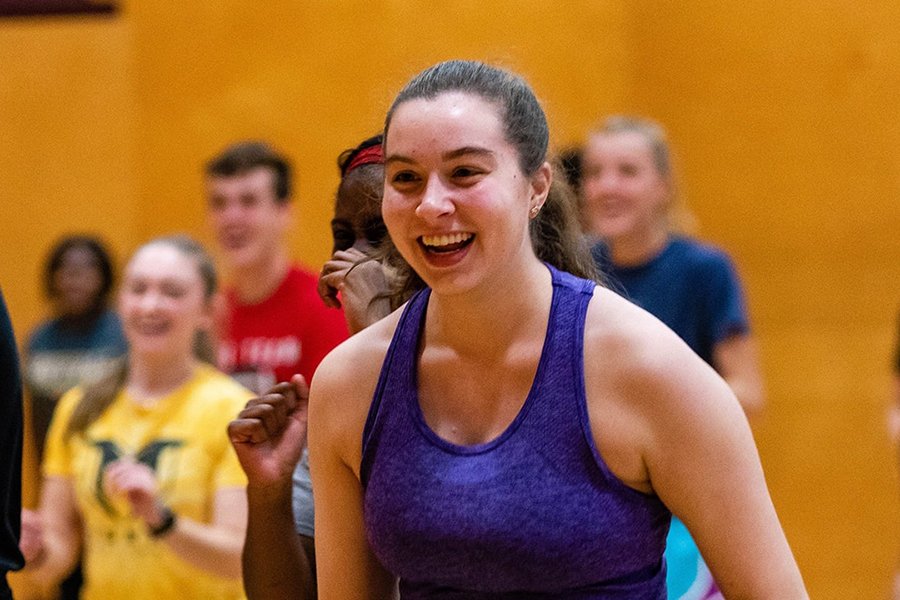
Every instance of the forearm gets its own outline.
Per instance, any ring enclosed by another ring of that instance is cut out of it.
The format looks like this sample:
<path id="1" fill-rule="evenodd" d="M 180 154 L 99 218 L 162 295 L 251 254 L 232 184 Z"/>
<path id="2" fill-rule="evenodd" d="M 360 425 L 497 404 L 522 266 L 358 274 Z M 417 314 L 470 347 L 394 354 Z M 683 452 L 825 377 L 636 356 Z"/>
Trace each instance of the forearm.
<path id="1" fill-rule="evenodd" d="M 244 586 L 249 600 L 276 600 L 290 598 L 302 600 L 313 597 L 311 571 L 299 537 L 295 531 L 292 513 L 290 481 L 270 488 L 259 488 L 249 487 L 247 492 L 249 513 L 247 533 L 242 562 L 243 566 Z"/>
<path id="2" fill-rule="evenodd" d="M 236 580 L 241 574 L 241 557 L 242 541 L 240 532 L 213 525 L 205 524 L 182 517 L 178 519 L 173 529 L 165 534 L 161 540 L 181 559 L 199 569 L 216 576 Z"/>
<path id="3" fill-rule="evenodd" d="M 69 540 L 55 539 L 51 536 L 47 536 L 42 550 L 39 555 L 28 561 L 20 573 L 32 583 L 46 590 L 53 589 L 66 577 L 70 574 L 76 565 L 80 554 L 80 545 L 77 539 Z"/>

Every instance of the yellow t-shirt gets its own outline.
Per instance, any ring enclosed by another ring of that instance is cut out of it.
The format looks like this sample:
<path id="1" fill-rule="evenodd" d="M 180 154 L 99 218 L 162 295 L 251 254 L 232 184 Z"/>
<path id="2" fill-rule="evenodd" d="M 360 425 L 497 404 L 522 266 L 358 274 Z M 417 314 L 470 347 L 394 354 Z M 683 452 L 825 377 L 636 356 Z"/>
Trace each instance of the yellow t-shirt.
<path id="1" fill-rule="evenodd" d="M 178 516 L 206 523 L 211 520 L 215 492 L 221 489 L 246 486 L 246 480 L 226 433 L 226 425 L 243 407 L 251 393 L 214 368 L 202 364 L 188 382 L 147 409 L 132 402 L 125 391 L 121 391 L 110 406 L 83 433 L 64 438 L 71 414 L 83 394 L 77 388 L 63 396 L 54 414 L 47 441 L 43 471 L 44 475 L 71 478 L 84 528 L 84 600 L 235 599 L 244 598 L 240 580 L 226 580 L 197 569 L 174 554 L 164 541 L 149 538 L 144 522 L 131 514 L 127 500 L 106 497 L 102 489 L 102 468 L 118 458 L 129 455 L 154 469 L 162 498 Z"/>

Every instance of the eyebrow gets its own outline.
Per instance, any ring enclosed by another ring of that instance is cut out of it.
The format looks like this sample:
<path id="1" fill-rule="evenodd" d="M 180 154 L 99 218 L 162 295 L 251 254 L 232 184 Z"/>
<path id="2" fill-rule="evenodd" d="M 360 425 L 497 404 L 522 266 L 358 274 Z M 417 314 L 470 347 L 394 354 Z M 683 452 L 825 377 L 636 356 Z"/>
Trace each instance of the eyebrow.
<path id="1" fill-rule="evenodd" d="M 496 154 L 493 151 L 486 148 L 475 146 L 466 146 L 443 153 L 442 160 L 451 160 L 465 156 L 472 155 L 487 157 L 492 157 Z M 392 154 L 385 158 L 385 165 L 391 164 L 395 162 L 399 162 L 409 164 L 414 164 L 417 162 L 413 158 L 402 155 Z"/>

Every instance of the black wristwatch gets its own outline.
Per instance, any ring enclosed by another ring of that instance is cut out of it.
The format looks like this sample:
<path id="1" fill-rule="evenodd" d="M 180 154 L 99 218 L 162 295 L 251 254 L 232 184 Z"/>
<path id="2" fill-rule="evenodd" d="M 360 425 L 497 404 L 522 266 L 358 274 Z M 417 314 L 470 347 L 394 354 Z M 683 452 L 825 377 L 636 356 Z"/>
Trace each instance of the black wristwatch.
<path id="1" fill-rule="evenodd" d="M 161 538 L 171 531 L 175 527 L 177 520 L 177 516 L 168 506 L 162 505 L 161 510 L 163 517 L 159 525 L 147 528 L 151 538 Z"/>

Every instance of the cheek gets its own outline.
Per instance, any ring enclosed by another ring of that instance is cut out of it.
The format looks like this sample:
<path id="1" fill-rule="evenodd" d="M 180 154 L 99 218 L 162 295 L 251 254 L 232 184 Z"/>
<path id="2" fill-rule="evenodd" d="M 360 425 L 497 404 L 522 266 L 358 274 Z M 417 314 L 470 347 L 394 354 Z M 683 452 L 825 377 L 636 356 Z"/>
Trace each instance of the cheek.
<path id="1" fill-rule="evenodd" d="M 407 211 L 402 201 L 396 198 L 394 194 L 386 193 L 382 205 L 382 218 L 390 236 L 396 241 L 402 238 L 402 229 L 404 221 L 408 218 L 405 214 Z"/>

